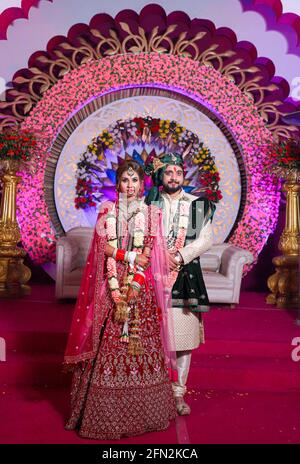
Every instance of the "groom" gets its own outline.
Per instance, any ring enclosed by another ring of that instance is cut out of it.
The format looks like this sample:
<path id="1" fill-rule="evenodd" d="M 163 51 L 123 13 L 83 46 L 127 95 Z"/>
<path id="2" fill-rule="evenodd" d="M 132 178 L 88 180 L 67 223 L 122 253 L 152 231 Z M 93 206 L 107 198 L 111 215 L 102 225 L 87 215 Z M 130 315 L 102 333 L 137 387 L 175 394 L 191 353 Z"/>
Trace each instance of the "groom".
<path id="1" fill-rule="evenodd" d="M 153 186 L 146 199 L 147 204 L 156 203 L 163 209 L 164 229 L 167 240 L 169 259 L 169 269 L 174 277 L 175 282 L 172 289 L 172 303 L 174 326 L 176 355 L 177 359 L 178 381 L 172 384 L 178 415 L 190 415 L 190 408 L 183 398 L 187 390 L 186 385 L 190 366 L 192 350 L 204 342 L 204 328 L 201 313 L 209 311 L 209 302 L 198 257 L 211 247 L 213 242 L 212 228 L 211 223 L 215 208 L 214 204 L 204 198 L 200 198 L 185 192 L 183 188 L 184 178 L 184 164 L 181 155 L 174 153 L 168 153 L 156 158 L 146 166 L 145 173 L 152 176 Z"/>

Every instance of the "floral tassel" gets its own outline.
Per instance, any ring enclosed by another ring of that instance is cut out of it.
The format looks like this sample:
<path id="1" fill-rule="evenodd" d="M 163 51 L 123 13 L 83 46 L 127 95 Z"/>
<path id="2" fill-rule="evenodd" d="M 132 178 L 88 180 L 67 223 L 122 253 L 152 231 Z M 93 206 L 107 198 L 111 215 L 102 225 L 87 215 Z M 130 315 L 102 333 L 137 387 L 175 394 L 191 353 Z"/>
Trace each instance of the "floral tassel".
<path id="1" fill-rule="evenodd" d="M 123 343 L 129 343 L 129 339 L 128 326 L 128 321 L 126 321 L 123 326 L 123 328 L 122 333 L 120 337 L 120 341 Z"/>

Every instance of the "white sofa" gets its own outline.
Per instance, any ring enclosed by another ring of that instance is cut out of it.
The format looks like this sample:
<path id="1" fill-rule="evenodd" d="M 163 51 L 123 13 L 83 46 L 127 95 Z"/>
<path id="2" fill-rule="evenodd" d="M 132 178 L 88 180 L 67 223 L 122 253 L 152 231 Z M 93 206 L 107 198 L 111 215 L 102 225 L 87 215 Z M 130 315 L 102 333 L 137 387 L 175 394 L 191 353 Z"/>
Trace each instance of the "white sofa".
<path id="1" fill-rule="evenodd" d="M 214 245 L 206 252 L 200 258 L 201 265 L 210 303 L 223 303 L 234 304 L 239 302 L 240 291 L 243 268 L 244 264 L 249 264 L 253 262 L 253 256 L 250 252 L 227 243 Z M 93 229 L 89 227 L 75 227 L 67 232 L 65 236 L 58 238 L 57 242 L 56 271 L 56 297 L 60 299 L 65 298 L 76 298 L 79 288 L 83 268 L 85 264 L 90 243 L 92 237 Z"/>

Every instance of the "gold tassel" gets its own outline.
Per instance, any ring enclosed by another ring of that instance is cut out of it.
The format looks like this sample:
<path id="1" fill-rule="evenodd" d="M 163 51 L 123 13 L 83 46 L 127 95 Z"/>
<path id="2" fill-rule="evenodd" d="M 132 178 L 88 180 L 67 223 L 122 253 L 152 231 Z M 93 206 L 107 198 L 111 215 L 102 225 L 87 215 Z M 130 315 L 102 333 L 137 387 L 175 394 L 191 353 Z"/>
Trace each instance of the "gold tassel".
<path id="1" fill-rule="evenodd" d="M 118 322 L 123 323 L 127 321 L 128 319 L 128 313 L 129 313 L 128 309 L 127 302 L 123 300 L 122 300 L 116 304 L 115 316 L 114 317 L 115 321 Z"/>
<path id="2" fill-rule="evenodd" d="M 144 353 L 144 351 L 140 337 L 137 335 L 132 334 L 132 335 L 129 336 L 128 353 L 131 355 L 143 355 Z"/>
<path id="3" fill-rule="evenodd" d="M 132 322 L 132 327 L 130 331 L 128 349 L 128 353 L 131 355 L 140 355 L 144 354 L 144 351 L 142 343 L 139 334 L 140 329 L 139 326 L 140 321 L 139 320 L 137 316 L 138 311 L 135 311 L 135 317 L 136 317 Z"/>

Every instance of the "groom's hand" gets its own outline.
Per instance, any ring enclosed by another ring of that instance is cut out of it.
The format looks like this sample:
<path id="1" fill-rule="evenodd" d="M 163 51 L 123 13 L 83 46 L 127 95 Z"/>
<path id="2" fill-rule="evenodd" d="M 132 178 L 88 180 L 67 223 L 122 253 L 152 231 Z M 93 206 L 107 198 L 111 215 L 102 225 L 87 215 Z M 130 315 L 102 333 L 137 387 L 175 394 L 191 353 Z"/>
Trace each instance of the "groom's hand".
<path id="1" fill-rule="evenodd" d="M 137 254 L 136 263 L 145 269 L 149 266 L 149 257 L 143 254 Z"/>
<path id="2" fill-rule="evenodd" d="M 169 269 L 170 272 L 178 269 L 178 263 L 175 259 L 175 254 L 168 252 Z"/>

